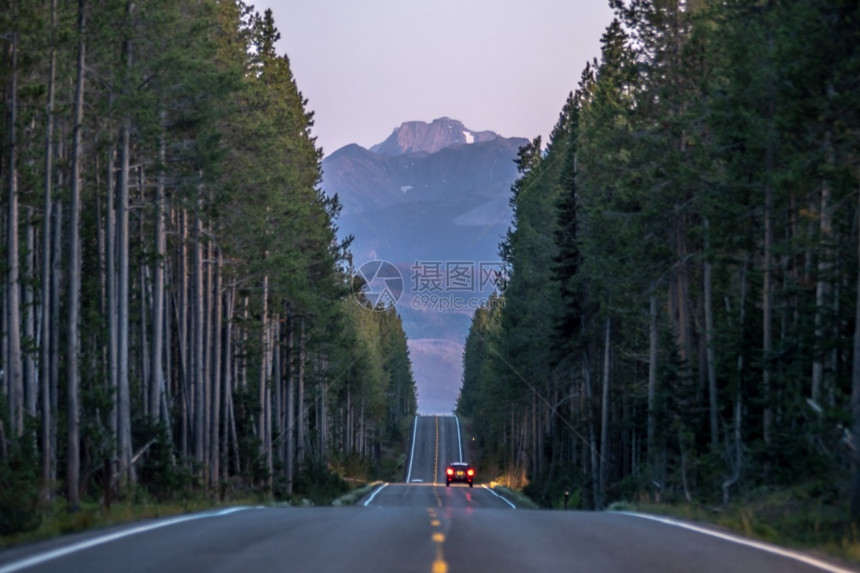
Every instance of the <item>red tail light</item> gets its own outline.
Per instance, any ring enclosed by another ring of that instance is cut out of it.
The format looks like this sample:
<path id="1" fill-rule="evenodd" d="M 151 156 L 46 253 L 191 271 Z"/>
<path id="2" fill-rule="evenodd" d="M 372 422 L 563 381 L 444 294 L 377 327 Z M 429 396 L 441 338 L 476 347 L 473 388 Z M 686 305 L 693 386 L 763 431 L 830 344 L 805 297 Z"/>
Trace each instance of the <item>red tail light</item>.
<path id="1" fill-rule="evenodd" d="M 470 469 L 467 470 L 467 474 L 469 477 L 473 477 L 475 472 L 474 471 L 474 470 L 470 468 Z"/>
<path id="2" fill-rule="evenodd" d="M 447 468 L 446 472 L 448 476 L 453 476 L 454 472 L 453 468 Z"/>

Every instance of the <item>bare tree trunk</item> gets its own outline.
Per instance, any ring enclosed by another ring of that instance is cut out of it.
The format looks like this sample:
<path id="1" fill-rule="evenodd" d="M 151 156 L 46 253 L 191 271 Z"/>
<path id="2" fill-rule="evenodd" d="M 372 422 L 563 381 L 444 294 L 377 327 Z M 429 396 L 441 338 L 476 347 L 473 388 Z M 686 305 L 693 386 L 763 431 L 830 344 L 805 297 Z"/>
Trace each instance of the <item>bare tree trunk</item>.
<path id="1" fill-rule="evenodd" d="M 204 392 L 204 409 L 203 414 L 204 420 L 203 445 L 204 474 L 207 479 L 206 483 L 210 483 L 212 478 L 209 474 L 210 447 L 212 402 L 211 369 L 212 332 L 213 280 L 212 270 L 214 265 L 210 262 L 214 259 L 212 241 L 207 241 L 205 245 L 201 245 L 201 252 L 204 256 L 202 269 L 203 273 L 203 288 L 201 296 L 201 302 L 203 310 L 201 323 L 203 327 L 202 335 L 203 345 L 201 360 L 202 364 L 201 368 Z M 202 226 L 201 233 L 205 233 Z"/>
<path id="2" fill-rule="evenodd" d="M 583 370 L 583 378 L 585 386 L 587 416 L 589 435 L 590 465 L 594 508 L 599 509 L 603 506 L 602 497 L 602 492 L 600 488 L 600 463 L 598 450 L 596 430 L 594 421 L 593 402 L 593 393 L 591 377 L 591 372 L 586 358 L 583 362 L 582 366 Z"/>
<path id="3" fill-rule="evenodd" d="M 297 372 L 298 377 L 297 402 L 297 467 L 301 468 L 304 463 L 305 453 L 305 418 L 304 395 L 304 375 L 306 354 L 304 328 L 305 320 L 303 316 L 299 318 L 300 325 L 299 346 Z"/>
<path id="4" fill-rule="evenodd" d="M 71 195 L 70 199 L 69 266 L 67 342 L 67 417 L 68 423 L 67 474 L 66 478 L 68 506 L 74 511 L 79 505 L 80 450 L 79 446 L 80 414 L 78 398 L 79 390 L 79 334 L 78 329 L 80 302 L 81 275 L 80 254 L 80 211 L 81 197 L 82 130 L 83 114 L 85 66 L 86 0 L 79 0 L 78 21 L 79 37 L 73 136 Z"/>
<path id="5" fill-rule="evenodd" d="M 261 453 L 267 464 L 268 479 L 267 487 L 271 490 L 272 468 L 271 417 L 269 381 L 270 377 L 269 369 L 270 365 L 270 329 L 268 313 L 269 275 L 264 273 L 262 286 L 261 347 L 259 389 L 259 395 L 260 417 L 258 421 L 260 444 L 263 451 Z"/>
<path id="6" fill-rule="evenodd" d="M 36 306 L 33 286 L 36 275 L 36 228 L 33 224 L 33 208 L 27 208 L 27 251 L 25 257 L 27 264 L 27 279 L 24 283 L 24 336 L 35 343 L 39 342 L 36 336 Z M 25 409 L 29 416 L 34 417 L 38 414 L 39 391 L 36 374 L 35 352 L 29 351 L 24 353 L 24 387 Z"/>
<path id="7" fill-rule="evenodd" d="M 156 189 L 154 234 L 155 258 L 153 274 L 152 335 L 150 398 L 151 409 L 150 415 L 154 421 L 158 421 L 160 417 L 162 397 L 164 392 L 163 356 L 164 352 L 164 314 L 165 262 L 166 248 L 164 224 L 165 204 L 165 150 L 164 127 L 166 112 L 161 112 L 162 131 L 159 141 L 159 171 Z"/>
<path id="8" fill-rule="evenodd" d="M 194 216 L 193 307 L 193 314 L 192 318 L 193 326 L 193 367 L 194 407 L 194 455 L 196 460 L 202 464 L 206 461 L 204 449 L 205 383 L 203 365 L 204 346 L 203 329 L 203 258 L 201 208 L 199 194 Z"/>
<path id="9" fill-rule="evenodd" d="M 857 297 L 856 295 L 855 326 L 853 344 L 852 385 L 851 402 L 853 449 L 852 453 L 853 463 L 853 481 L 851 505 L 851 514 L 853 519 L 860 519 L 860 268 L 856 281 Z M 860 232 L 858 232 L 858 254 L 860 254 Z M 860 199 L 860 191 L 857 198 Z"/>
<path id="10" fill-rule="evenodd" d="M 186 209 L 181 209 L 176 215 L 179 230 L 178 251 L 178 265 L 177 274 L 179 278 L 179 286 L 176 298 L 178 302 L 175 313 L 178 325 L 179 348 L 178 353 L 180 363 L 178 367 L 181 379 L 181 412 L 180 452 L 183 458 L 187 458 L 189 454 L 189 431 L 192 409 L 192 388 L 189 343 L 188 313 L 189 301 L 188 291 L 189 287 L 188 272 L 188 230 L 187 213 Z"/>
<path id="11" fill-rule="evenodd" d="M 656 400 L 657 378 L 658 338 L 656 282 L 651 281 L 649 297 L 650 301 L 649 316 L 649 353 L 647 419 L 647 441 L 648 459 L 652 467 L 652 474 L 656 465 Z"/>
<path id="12" fill-rule="evenodd" d="M 287 493 L 293 493 L 293 485 L 295 454 L 295 400 L 294 375 L 295 369 L 293 364 L 294 326 L 294 317 L 288 311 L 288 329 L 289 327 L 286 366 L 287 364 L 285 399 L 286 420 L 285 451 L 285 472 Z M 347 387 L 348 396 L 346 401 L 349 401 L 349 388 Z"/>
<path id="13" fill-rule="evenodd" d="M 319 378 L 321 379 L 320 388 L 320 410 L 318 414 L 318 418 L 320 422 L 319 426 L 320 444 L 320 455 L 323 460 L 327 459 L 329 451 L 328 413 L 329 409 L 327 406 L 327 386 L 325 373 L 326 367 L 326 359 L 322 357 L 322 365 L 323 375 Z"/>
<path id="14" fill-rule="evenodd" d="M 831 266 L 828 245 L 830 241 L 831 233 L 832 217 L 830 205 L 831 188 L 828 180 L 823 180 L 821 187 L 819 213 L 819 236 L 818 269 L 816 281 L 815 330 L 815 339 L 811 394 L 815 404 L 821 404 L 824 371 L 825 353 L 822 347 L 825 338 L 824 327 L 824 316 L 827 305 L 827 298 L 830 294 L 832 277 L 829 276 Z M 830 153 L 830 133 L 826 137 L 825 147 Z"/>
<path id="15" fill-rule="evenodd" d="M 224 398 L 224 423 L 223 434 L 225 442 L 225 451 L 228 451 L 231 444 L 234 450 L 235 471 L 239 473 L 239 456 L 236 441 L 232 402 L 233 390 L 236 381 L 233 376 L 232 343 L 233 338 L 232 329 L 232 318 L 236 293 L 234 285 L 226 296 L 225 307 L 225 316 L 226 320 L 224 336 L 224 362 L 223 366 Z M 229 464 L 225 462 L 224 474 L 229 474 Z M 229 453 L 226 458 L 229 462 Z"/>
<path id="16" fill-rule="evenodd" d="M 711 440 L 712 448 L 717 451 L 719 444 L 718 397 L 716 374 L 715 339 L 715 328 L 713 315 L 712 274 L 712 266 L 710 260 L 710 230 L 709 221 L 706 217 L 704 222 L 705 238 L 704 283 L 704 291 L 706 343 L 707 347 L 706 353 L 708 385 Z"/>
<path id="17" fill-rule="evenodd" d="M 150 409 L 155 409 L 156 420 L 158 411 L 158 402 L 151 402 L 152 391 L 151 387 L 152 379 L 150 371 L 151 365 L 150 331 L 148 322 L 152 294 L 148 279 L 150 269 L 144 260 L 140 260 L 138 272 L 139 288 L 138 306 L 139 324 L 138 362 L 140 371 L 137 378 L 141 382 L 140 397 L 143 403 L 143 415 L 152 417 Z M 142 216 L 137 219 L 139 244 L 144 244 L 145 240 L 144 217 Z"/>
<path id="18" fill-rule="evenodd" d="M 734 449 L 732 453 L 733 475 L 722 483 L 723 494 L 723 505 L 729 504 L 729 488 L 736 483 L 740 478 L 742 466 L 742 453 L 743 449 L 742 440 L 743 406 L 743 382 L 745 367 L 744 346 L 740 344 L 738 350 L 736 373 L 736 382 L 733 418 L 733 431 Z M 741 273 L 741 290 L 738 328 L 736 329 L 738 340 L 742 341 L 745 327 L 747 288 L 747 270 L 748 260 L 745 258 Z"/>
<path id="19" fill-rule="evenodd" d="M 36 276 L 35 259 L 35 228 L 33 224 L 33 210 L 28 207 L 26 225 L 26 253 L 25 258 L 27 265 L 26 273 L 29 280 L 25 281 L 23 287 L 25 316 L 24 317 L 24 335 L 27 340 L 38 342 L 36 336 L 36 310 L 33 284 Z M 33 351 L 28 351 L 23 354 L 25 401 L 25 410 L 30 417 L 37 416 L 38 390 L 36 370 L 35 355 Z"/>
<path id="20" fill-rule="evenodd" d="M 119 346 L 118 319 L 119 313 L 117 287 L 117 277 L 116 196 L 115 160 L 116 152 L 114 143 L 111 138 L 107 152 L 107 204 L 105 209 L 107 244 L 106 262 L 105 266 L 107 290 L 108 354 L 108 389 L 113 397 L 117 395 L 119 372 Z M 113 436 L 117 436 L 118 413 L 116 400 L 111 400 L 111 410 L 109 420 L 109 427 Z M 118 451 L 118 442 L 113 440 L 110 455 L 115 458 Z"/>
<path id="21" fill-rule="evenodd" d="M 281 447 L 275 449 L 273 453 L 275 460 L 279 462 L 284 462 L 284 450 L 283 446 L 284 434 L 284 403 L 283 388 L 284 384 L 283 373 L 283 343 L 284 329 L 283 325 L 284 321 L 280 315 L 275 313 L 273 323 L 274 340 L 273 345 L 273 373 L 272 378 L 274 395 L 273 400 L 273 434 L 279 437 L 281 441 Z"/>
<path id="22" fill-rule="evenodd" d="M 218 248 L 214 280 L 213 297 L 214 301 L 212 310 L 213 314 L 213 344 L 211 365 L 212 379 L 212 398 L 210 446 L 210 479 L 213 486 L 217 484 L 220 479 L 220 452 L 221 448 L 219 431 L 220 427 L 221 397 L 221 382 L 222 372 L 221 368 L 222 356 L 222 268 L 223 261 L 221 252 Z"/>
<path id="23" fill-rule="evenodd" d="M 10 89 L 8 139 L 9 166 L 8 170 L 7 227 L 6 322 L 6 357 L 4 361 L 4 377 L 8 378 L 9 424 L 12 434 L 19 437 L 23 435 L 24 427 L 24 390 L 22 366 L 21 335 L 20 328 L 21 316 L 19 268 L 18 206 L 17 141 L 17 123 L 18 41 L 17 34 L 13 34 L 9 41 L 10 69 Z"/>
<path id="24" fill-rule="evenodd" d="M 258 435 L 260 439 L 261 455 L 265 456 L 266 452 L 268 439 L 265 432 L 266 426 L 266 411 L 267 377 L 268 367 L 267 362 L 268 354 L 267 350 L 268 334 L 268 291 L 269 279 L 268 274 L 264 274 L 262 281 L 262 302 L 261 325 L 261 346 L 259 379 L 258 396 L 259 416 L 257 421 L 258 427 Z"/>
<path id="25" fill-rule="evenodd" d="M 599 485 L 602 499 L 607 487 L 609 466 L 609 437 L 610 385 L 610 364 L 611 354 L 610 350 L 611 334 L 611 319 L 607 318 L 605 324 L 604 354 L 602 394 L 601 405 L 601 436 L 600 453 L 601 451 Z M 595 509 L 602 509 L 601 506 Z"/>
<path id="26" fill-rule="evenodd" d="M 61 331 L 60 296 L 63 272 L 62 266 L 63 222 L 63 204 L 61 200 L 57 200 L 53 209 L 53 219 L 51 223 L 53 230 L 51 257 L 51 275 L 50 304 L 52 311 L 50 319 L 50 364 L 48 377 L 50 388 L 50 410 L 53 417 L 57 416 L 59 409 L 59 394 L 58 387 L 60 367 L 60 348 L 62 335 Z M 57 463 L 58 441 L 58 420 L 52 423 L 50 429 L 51 449 L 51 482 L 57 478 L 58 467 Z M 58 185 L 62 185 L 62 175 L 58 173 Z M 59 154 L 60 158 L 64 156 L 63 152 Z"/>
<path id="27" fill-rule="evenodd" d="M 129 199 L 130 155 L 131 151 L 130 134 L 130 119 L 124 118 L 121 129 L 120 172 L 117 201 L 118 287 L 118 352 L 117 417 L 117 433 L 119 477 L 119 483 L 134 482 L 131 460 L 132 454 L 130 417 L 131 413 L 129 375 Z"/>
<path id="28" fill-rule="evenodd" d="M 51 438 L 53 422 L 53 412 L 51 408 L 50 354 L 51 350 L 51 338 L 50 327 L 52 314 L 58 311 L 51 304 L 51 282 L 52 240 L 51 227 L 52 223 L 53 167 L 54 109 L 56 65 L 56 48 L 54 44 L 54 36 L 56 25 L 56 9 L 57 0 L 51 0 L 51 46 L 49 62 L 48 89 L 46 111 L 45 166 L 45 182 L 43 203 L 42 268 L 41 282 L 42 286 L 42 310 L 40 327 L 41 335 L 39 369 L 41 400 L 41 478 L 42 486 L 40 498 L 44 502 L 49 501 L 54 451 Z"/>
<path id="29" fill-rule="evenodd" d="M 762 362 L 763 366 L 762 381 L 762 400 L 764 405 L 762 423 L 763 439 L 766 444 L 770 444 L 773 413 L 771 402 L 771 377 L 772 373 L 771 358 L 773 350 L 773 285 L 774 281 L 773 272 L 773 227 L 774 207 L 773 186 L 771 178 L 775 168 L 774 115 L 774 99 L 771 94 L 768 104 L 767 123 L 768 127 L 765 157 L 765 175 L 766 179 L 764 187 L 765 194 L 764 215 L 764 249 L 762 298 L 763 334 Z M 773 32 L 769 27 L 768 32 L 768 40 L 769 50 L 772 54 L 774 47 Z"/>

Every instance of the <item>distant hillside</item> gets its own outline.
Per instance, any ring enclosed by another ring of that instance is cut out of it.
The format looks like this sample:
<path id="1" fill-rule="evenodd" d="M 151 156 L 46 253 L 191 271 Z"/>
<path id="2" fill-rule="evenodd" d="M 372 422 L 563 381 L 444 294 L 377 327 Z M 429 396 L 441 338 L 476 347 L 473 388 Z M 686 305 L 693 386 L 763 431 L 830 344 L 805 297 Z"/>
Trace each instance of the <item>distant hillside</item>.
<path id="1" fill-rule="evenodd" d="M 426 340 L 448 340 L 462 347 L 472 313 L 471 309 L 439 311 L 414 302 L 415 298 L 429 293 L 417 285 L 424 263 L 449 263 L 470 263 L 476 272 L 481 264 L 498 263 L 498 245 L 511 223 L 510 188 L 517 175 L 514 159 L 519 148 L 529 142 L 523 138 L 505 138 L 491 131 L 472 131 L 456 120 L 441 118 L 431 122 L 405 122 L 383 142 L 366 149 L 353 143 L 340 149 L 323 159 L 323 189 L 329 194 L 338 194 L 344 207 L 338 225 L 343 235 L 355 235 L 352 251 L 356 268 L 368 260 L 381 259 L 395 264 L 401 270 L 407 290 L 398 305 L 410 343 L 422 411 L 448 411 L 454 406 L 461 368 L 459 352 L 436 352 L 441 346 L 437 343 L 427 345 Z M 436 296 L 485 297 L 490 289 L 475 283 L 475 292 L 433 292 Z M 453 371 L 459 377 L 454 381 L 447 380 Z M 439 384 L 447 389 L 443 398 Z"/>

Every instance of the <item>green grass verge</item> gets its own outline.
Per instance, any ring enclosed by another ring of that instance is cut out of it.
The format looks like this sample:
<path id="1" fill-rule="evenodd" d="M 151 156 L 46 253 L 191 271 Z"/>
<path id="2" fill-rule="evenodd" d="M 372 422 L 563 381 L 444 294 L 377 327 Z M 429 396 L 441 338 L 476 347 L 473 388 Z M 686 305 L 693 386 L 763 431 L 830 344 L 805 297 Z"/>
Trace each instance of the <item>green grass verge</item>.
<path id="1" fill-rule="evenodd" d="M 723 508 L 713 508 L 687 503 L 662 504 L 641 502 L 615 502 L 607 509 L 617 511 L 631 511 L 671 517 L 681 520 L 709 525 L 754 539 L 785 547 L 822 554 L 856 565 L 860 564 L 860 535 L 856 524 L 850 522 L 843 508 L 825 504 L 806 495 L 801 490 L 790 490 L 758 492 L 742 502 L 731 504 Z"/>
<path id="2" fill-rule="evenodd" d="M 376 487 L 385 482 L 379 481 L 375 481 L 355 489 L 335 499 L 331 504 L 333 506 L 346 506 L 353 505 L 360 499 L 371 491 Z"/>
<path id="3" fill-rule="evenodd" d="M 75 511 L 68 511 L 64 501 L 59 501 L 46 508 L 42 514 L 39 526 L 31 530 L 0 537 L 0 547 L 6 547 L 48 539 L 67 534 L 154 518 L 161 518 L 202 511 L 222 507 L 229 507 L 241 505 L 259 505 L 259 499 L 234 500 L 228 503 L 219 503 L 206 499 L 187 500 L 180 503 L 145 503 L 121 502 L 113 504 L 109 510 L 94 502 L 84 503 Z"/>
<path id="4" fill-rule="evenodd" d="M 492 490 L 506 498 L 517 506 L 517 508 L 524 509 L 536 509 L 540 506 L 537 504 L 521 491 L 513 488 L 507 487 L 496 482 L 490 482 L 489 486 Z"/>

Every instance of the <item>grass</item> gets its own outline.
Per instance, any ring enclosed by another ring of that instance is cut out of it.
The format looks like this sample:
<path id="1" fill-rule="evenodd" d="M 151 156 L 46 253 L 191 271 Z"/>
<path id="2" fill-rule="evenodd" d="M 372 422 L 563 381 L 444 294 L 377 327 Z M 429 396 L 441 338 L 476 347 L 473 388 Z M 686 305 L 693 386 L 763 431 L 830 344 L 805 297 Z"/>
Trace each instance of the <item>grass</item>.
<path id="1" fill-rule="evenodd" d="M 0 548 L 38 541 L 87 530 L 129 523 L 147 519 L 167 517 L 212 509 L 216 507 L 224 507 L 240 505 L 259 504 L 259 499 L 234 500 L 228 503 L 218 503 L 208 499 L 201 498 L 175 503 L 143 503 L 130 501 L 114 503 L 109 510 L 95 502 L 85 502 L 75 511 L 68 511 L 64 501 L 58 501 L 46 507 L 42 514 L 39 526 L 34 529 L 0 537 Z"/>
<path id="2" fill-rule="evenodd" d="M 335 499 L 331 504 L 333 506 L 344 506 L 353 505 L 361 498 L 383 482 L 381 481 L 375 481 L 357 488 Z"/>
<path id="3" fill-rule="evenodd" d="M 856 524 L 850 521 L 844 508 L 823 502 L 813 496 L 804 488 L 790 488 L 782 490 L 763 490 L 751 493 L 744 499 L 722 508 L 711 508 L 700 505 L 685 503 L 662 504 L 643 502 L 617 502 L 609 506 L 610 510 L 639 512 L 672 517 L 681 520 L 706 524 L 750 538 L 794 549 L 822 554 L 856 565 L 860 564 L 860 535 Z"/>
<path id="4" fill-rule="evenodd" d="M 499 494 L 511 501 L 520 509 L 536 509 L 540 507 L 520 490 L 511 488 L 494 481 L 490 481 L 489 487 Z"/>

